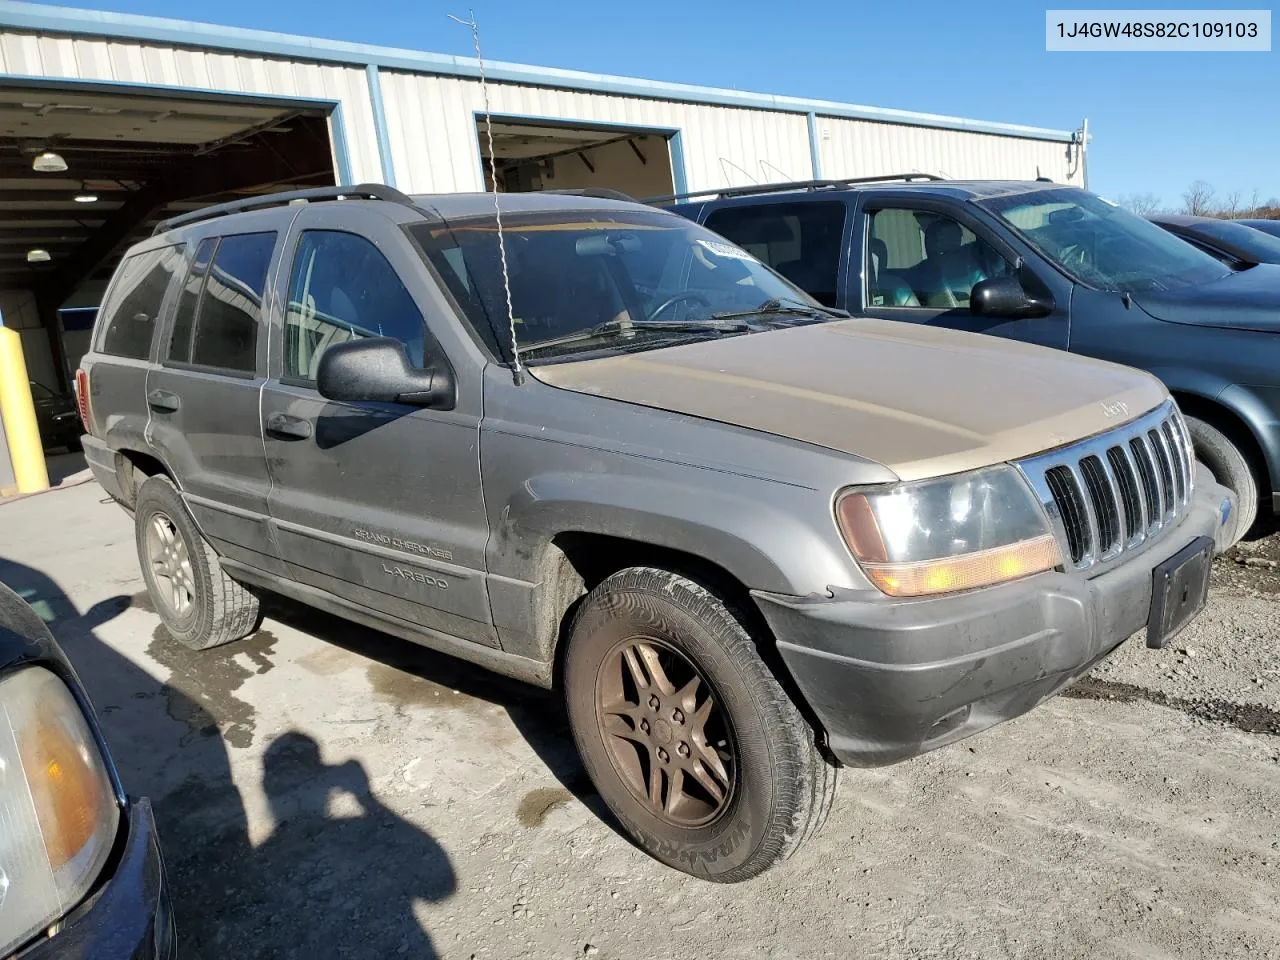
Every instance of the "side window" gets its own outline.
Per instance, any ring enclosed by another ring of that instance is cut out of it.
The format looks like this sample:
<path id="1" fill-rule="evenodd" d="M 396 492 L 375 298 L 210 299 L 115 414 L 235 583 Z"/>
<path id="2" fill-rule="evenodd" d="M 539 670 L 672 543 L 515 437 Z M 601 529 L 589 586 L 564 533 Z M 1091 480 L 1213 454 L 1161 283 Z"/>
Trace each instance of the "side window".
<path id="1" fill-rule="evenodd" d="M 985 279 L 1012 274 L 1012 266 L 989 245 L 954 219 L 930 211 L 888 208 L 870 213 L 866 254 L 867 302 L 868 307 L 892 306 L 943 309 L 968 308 L 972 286 Z"/>
<path id="2" fill-rule="evenodd" d="M 106 354 L 137 359 L 147 359 L 158 319 L 168 287 L 175 278 L 183 260 L 183 245 L 174 245 L 143 252 L 126 258 L 119 267 L 110 298 L 103 311 L 106 318 L 100 349 Z"/>
<path id="3" fill-rule="evenodd" d="M 411 363 L 420 366 L 424 363 L 425 320 L 395 270 L 372 242 L 355 234 L 336 231 L 313 230 L 302 233 L 294 256 L 284 336 L 284 378 L 314 382 L 320 357 L 329 346 L 358 338 L 380 336 L 392 337 L 405 343 Z"/>
<path id="4" fill-rule="evenodd" d="M 836 306 L 839 265 L 846 213 L 846 205 L 839 202 L 785 203 L 730 207 L 713 212 L 707 219 L 705 225 L 746 249 L 824 305 Z"/>
<path id="5" fill-rule="evenodd" d="M 256 366 L 256 350 L 266 278 L 277 234 L 273 232 L 225 236 L 221 238 L 206 277 L 199 304 L 191 352 L 191 363 L 244 373 L 253 373 Z"/>
<path id="6" fill-rule="evenodd" d="M 206 238 L 200 244 L 183 286 L 175 313 L 168 354 L 169 359 L 184 362 L 190 362 L 192 337 L 200 298 L 204 285 L 204 280 L 218 242 L 217 238 Z"/>

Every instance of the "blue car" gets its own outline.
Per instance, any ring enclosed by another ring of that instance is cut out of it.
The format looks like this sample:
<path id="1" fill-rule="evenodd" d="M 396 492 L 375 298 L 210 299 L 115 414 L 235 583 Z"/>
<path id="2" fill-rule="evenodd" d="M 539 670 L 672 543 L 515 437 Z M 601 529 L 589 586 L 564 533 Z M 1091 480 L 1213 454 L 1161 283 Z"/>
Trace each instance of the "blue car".
<path id="1" fill-rule="evenodd" d="M 0 785 L 0 957 L 21 960 L 170 960 L 176 951 L 172 913 L 150 803 L 127 797 L 104 742 L 96 717 L 77 676 L 47 626 L 17 594 L 0 583 Z"/>
<path id="2" fill-rule="evenodd" d="M 1144 219 L 1086 191 L 1049 182 L 953 181 L 909 173 L 898 177 L 767 185 L 655 200 L 736 242 L 823 304 L 861 315 L 948 327 L 1040 344 L 1144 369 L 1163 379 L 1184 412 L 1199 460 L 1238 496 L 1237 537 L 1253 526 L 1260 506 L 1280 508 L 1280 265 L 1262 264 L 1237 270 Z M 1018 402 L 1016 397 L 991 397 L 994 403 Z"/>

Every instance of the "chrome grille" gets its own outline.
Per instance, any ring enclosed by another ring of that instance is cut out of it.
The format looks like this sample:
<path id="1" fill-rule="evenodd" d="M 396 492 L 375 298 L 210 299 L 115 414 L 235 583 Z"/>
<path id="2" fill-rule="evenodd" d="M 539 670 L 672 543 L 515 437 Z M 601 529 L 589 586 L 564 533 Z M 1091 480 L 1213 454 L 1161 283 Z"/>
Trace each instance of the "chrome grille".
<path id="1" fill-rule="evenodd" d="M 1017 463 L 1045 506 L 1070 569 L 1085 570 L 1111 561 L 1175 525 L 1190 503 L 1193 486 L 1194 464 L 1188 432 L 1172 400 L 1152 412 L 1110 432 Z"/>

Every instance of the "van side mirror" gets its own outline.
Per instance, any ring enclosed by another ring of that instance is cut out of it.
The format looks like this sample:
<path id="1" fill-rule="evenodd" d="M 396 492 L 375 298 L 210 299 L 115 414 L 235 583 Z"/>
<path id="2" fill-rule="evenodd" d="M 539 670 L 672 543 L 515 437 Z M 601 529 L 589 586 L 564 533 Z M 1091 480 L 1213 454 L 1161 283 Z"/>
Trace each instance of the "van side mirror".
<path id="1" fill-rule="evenodd" d="M 404 344 L 393 338 L 375 337 L 355 340 L 331 346 L 322 353 L 317 370 L 317 390 L 328 400 L 354 402 L 392 402 L 444 410 L 453 409 L 457 397 L 452 371 L 441 361 L 432 362 L 424 369 L 413 367 L 410 363 Z"/>
<path id="2" fill-rule="evenodd" d="M 973 287 L 970 296 L 970 312 L 975 315 L 1011 319 L 1021 319 L 1043 317 L 1052 313 L 1055 305 L 1050 295 L 1030 295 L 1016 276 L 1003 276 L 982 280 Z"/>

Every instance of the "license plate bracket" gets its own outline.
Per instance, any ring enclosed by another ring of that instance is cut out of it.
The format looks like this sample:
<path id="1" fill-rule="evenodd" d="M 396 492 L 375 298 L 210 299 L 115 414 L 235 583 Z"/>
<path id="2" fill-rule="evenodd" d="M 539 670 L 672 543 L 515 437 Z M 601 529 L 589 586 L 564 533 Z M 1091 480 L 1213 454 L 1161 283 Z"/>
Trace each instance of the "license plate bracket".
<path id="1" fill-rule="evenodd" d="M 1164 648 L 1187 625 L 1204 606 L 1206 601 L 1214 547 L 1213 538 L 1198 537 L 1177 553 L 1157 566 L 1152 573 L 1152 596 L 1147 629 L 1147 646 L 1154 649 Z"/>

